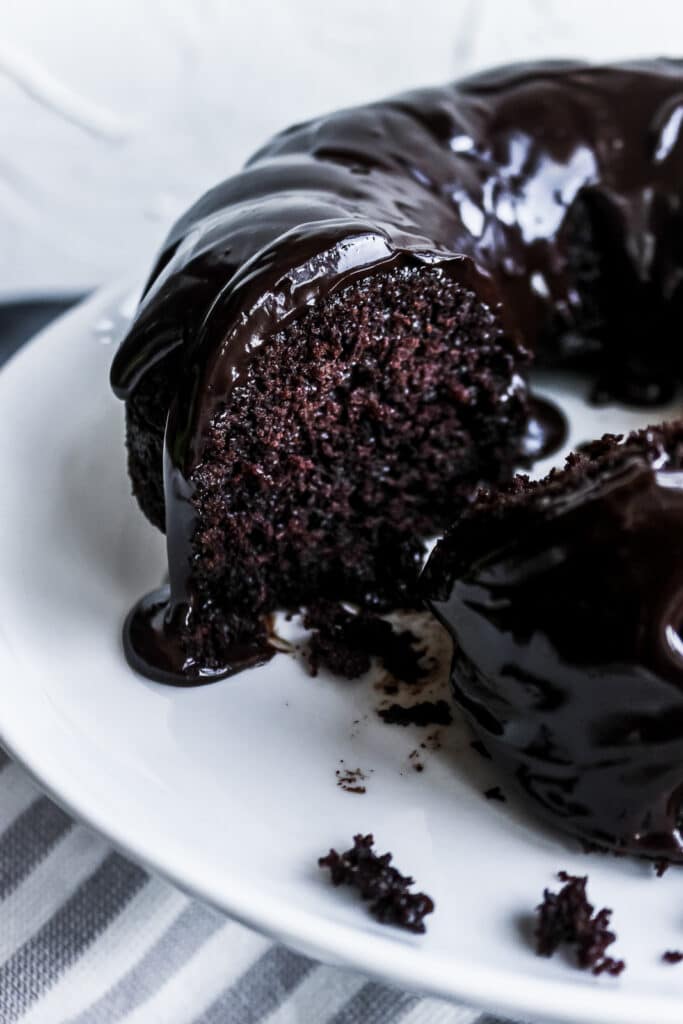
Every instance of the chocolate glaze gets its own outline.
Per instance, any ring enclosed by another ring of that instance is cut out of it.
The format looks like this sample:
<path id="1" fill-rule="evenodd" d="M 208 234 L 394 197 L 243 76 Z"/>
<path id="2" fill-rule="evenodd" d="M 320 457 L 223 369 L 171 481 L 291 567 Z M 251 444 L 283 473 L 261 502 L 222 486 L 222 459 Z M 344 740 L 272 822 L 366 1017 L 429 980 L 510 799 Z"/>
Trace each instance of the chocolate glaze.
<path id="1" fill-rule="evenodd" d="M 201 461 L 208 422 L 247 374 L 252 356 L 280 328 L 318 298 L 359 276 L 395 265 L 435 263 L 497 307 L 506 329 L 519 331 L 529 346 L 543 351 L 549 329 L 563 355 L 577 350 L 576 333 L 584 317 L 583 300 L 570 271 L 568 225 L 577 200 L 582 197 L 609 227 L 610 267 L 619 268 L 619 296 L 648 307 L 648 327 L 657 324 L 656 338 L 665 338 L 669 307 L 678 301 L 680 277 L 680 204 L 683 152 L 679 138 L 683 100 L 683 65 L 662 59 L 598 68 L 575 62 L 551 62 L 500 69 L 439 88 L 424 89 L 298 125 L 279 134 L 251 158 L 244 170 L 210 191 L 173 227 L 145 290 L 136 318 L 113 363 L 111 379 L 116 394 L 127 400 L 149 370 L 173 354 L 176 384 L 166 431 L 165 497 L 173 622 L 193 600 L 188 583 L 194 525 L 192 474 Z M 615 325 L 611 359 L 630 366 L 636 318 L 631 314 Z M 649 342 L 651 357 L 661 347 Z"/>
<path id="2" fill-rule="evenodd" d="M 529 401 L 529 412 L 525 434 L 522 440 L 520 451 L 520 461 L 523 466 L 531 466 L 535 462 L 548 457 L 561 449 L 567 440 L 569 427 L 566 417 L 561 409 L 550 400 L 531 395 Z"/>
<path id="3" fill-rule="evenodd" d="M 188 656 L 180 640 L 181 630 L 172 616 L 186 614 L 186 606 L 170 602 L 170 587 L 165 586 L 141 599 L 130 612 L 126 620 L 123 632 L 124 652 L 131 667 L 145 676 L 170 685 L 187 687 L 200 686 L 226 678 L 238 672 L 268 662 L 276 653 L 276 648 L 265 642 L 234 648 L 230 662 L 218 668 L 211 669 Z"/>
<path id="4" fill-rule="evenodd" d="M 673 467 L 660 447 L 618 458 L 610 465 L 588 469 L 583 479 L 558 492 L 544 484 L 501 518 L 487 519 L 471 534 L 466 523 L 438 546 L 425 571 L 425 587 L 431 607 L 456 640 L 451 674 L 455 697 L 507 780 L 513 780 L 539 811 L 582 839 L 634 853 L 683 861 L 683 485 L 680 465 Z"/>

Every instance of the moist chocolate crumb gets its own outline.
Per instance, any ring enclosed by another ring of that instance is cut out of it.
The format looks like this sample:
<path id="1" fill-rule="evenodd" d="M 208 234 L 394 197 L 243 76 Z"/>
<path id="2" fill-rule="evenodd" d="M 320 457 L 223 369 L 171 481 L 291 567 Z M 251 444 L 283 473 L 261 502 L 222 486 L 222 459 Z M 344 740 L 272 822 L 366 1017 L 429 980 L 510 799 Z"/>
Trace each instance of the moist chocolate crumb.
<path id="1" fill-rule="evenodd" d="M 417 762 L 413 764 L 413 767 L 416 772 L 420 773 L 424 771 L 424 766 L 421 762 Z"/>
<path id="2" fill-rule="evenodd" d="M 661 960 L 669 964 L 675 964 L 680 963 L 683 959 L 683 952 L 677 951 L 667 951 L 662 954 Z"/>
<path id="3" fill-rule="evenodd" d="M 427 735 L 424 741 L 420 745 L 421 749 L 430 750 L 435 751 L 441 749 L 441 738 L 438 730 Z"/>
<path id="4" fill-rule="evenodd" d="M 655 861 L 654 866 L 655 873 L 657 877 L 662 877 L 667 870 L 669 869 L 671 862 L 662 858 L 661 860 Z"/>
<path id="5" fill-rule="evenodd" d="M 491 800 L 496 800 L 502 802 L 506 802 L 506 798 L 499 786 L 493 786 L 484 792 L 486 799 Z"/>
<path id="6" fill-rule="evenodd" d="M 395 724 L 403 726 L 414 724 L 419 726 L 438 725 L 449 725 L 452 721 L 451 709 L 445 699 L 434 702 L 425 701 L 406 707 L 396 704 L 391 704 L 388 708 L 378 709 L 378 714 L 386 724 Z"/>
<path id="7" fill-rule="evenodd" d="M 326 667 L 335 675 L 349 679 L 359 678 L 370 670 L 372 662 L 368 651 L 360 649 L 350 641 L 342 616 L 347 615 L 340 606 L 331 606 L 339 609 L 340 614 L 338 627 L 331 619 L 325 623 L 318 615 L 319 608 L 307 612 L 304 617 L 304 626 L 312 630 L 308 645 L 308 658 L 311 674 L 316 677 L 320 667 Z"/>
<path id="8" fill-rule="evenodd" d="M 382 689 L 385 695 L 392 696 L 398 694 L 399 690 L 398 684 L 394 683 L 386 683 L 382 685 Z"/>
<path id="9" fill-rule="evenodd" d="M 609 929 L 611 910 L 605 907 L 596 913 L 586 894 L 587 877 L 572 876 L 561 870 L 557 877 L 565 883 L 557 894 L 544 889 L 543 901 L 536 909 L 538 920 L 535 934 L 537 955 L 551 957 L 562 944 L 574 946 L 578 966 L 584 969 L 590 968 L 595 975 L 605 973 L 616 977 L 625 969 L 625 962 L 605 955 L 605 950 L 616 940 L 616 934 Z"/>
<path id="10" fill-rule="evenodd" d="M 618 977 L 626 967 L 625 961 L 621 960 L 616 960 L 610 957 L 606 957 L 592 967 L 592 973 L 597 976 L 606 973 L 614 977 Z"/>
<path id="11" fill-rule="evenodd" d="M 366 779 L 366 774 L 359 768 L 356 769 L 350 769 L 336 770 L 335 774 L 337 778 L 337 785 L 346 792 L 358 794 L 365 794 L 366 788 L 361 782 Z"/>
<path id="12" fill-rule="evenodd" d="M 309 662 L 315 676 L 322 665 L 336 674 L 350 679 L 358 678 L 370 669 L 372 656 L 379 658 L 384 668 L 396 679 L 409 684 L 416 684 L 426 673 L 420 662 L 422 652 L 416 649 L 418 638 L 409 630 L 395 631 L 389 622 L 366 611 L 353 614 L 336 602 L 321 601 L 308 608 L 303 617 L 304 627 L 313 631 L 309 643 Z"/>
<path id="13" fill-rule="evenodd" d="M 327 856 L 319 858 L 318 863 L 321 868 L 329 868 L 333 886 L 350 885 L 358 889 L 363 900 L 368 901 L 370 913 L 381 923 L 396 925 L 416 933 L 425 933 L 424 917 L 434 911 L 434 901 L 424 893 L 412 893 L 408 891 L 414 884 L 414 878 L 403 875 L 391 865 L 392 853 L 377 855 L 373 849 L 374 840 L 372 834 L 364 835 L 357 834 L 353 840 L 353 847 L 341 855 L 332 848 Z"/>
<path id="14" fill-rule="evenodd" d="M 481 741 L 477 739 L 470 741 L 470 746 L 485 759 L 492 760 L 491 756 L 487 749 Z"/>

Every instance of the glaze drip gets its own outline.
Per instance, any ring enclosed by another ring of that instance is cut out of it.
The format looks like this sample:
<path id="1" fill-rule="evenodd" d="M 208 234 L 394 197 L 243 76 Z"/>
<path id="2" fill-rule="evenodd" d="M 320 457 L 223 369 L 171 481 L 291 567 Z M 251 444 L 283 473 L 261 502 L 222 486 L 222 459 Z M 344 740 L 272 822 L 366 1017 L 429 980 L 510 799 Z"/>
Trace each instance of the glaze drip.
<path id="1" fill-rule="evenodd" d="M 177 622 L 177 617 L 187 616 L 189 608 L 172 604 L 169 587 L 164 587 L 141 599 L 133 608 L 126 619 L 123 632 L 124 650 L 129 665 L 137 672 L 156 681 L 179 687 L 200 686 L 226 678 L 248 668 L 263 664 L 275 656 L 276 650 L 265 641 L 234 647 L 233 659 L 221 666 L 210 668 L 189 655 L 181 640 L 183 623 Z"/>
<path id="2" fill-rule="evenodd" d="M 562 448 L 568 437 L 568 422 L 562 410 L 554 403 L 547 399 L 532 394 L 529 401 L 529 413 L 525 435 L 522 440 L 520 453 L 522 466 L 531 467 L 535 462 L 553 455 Z"/>

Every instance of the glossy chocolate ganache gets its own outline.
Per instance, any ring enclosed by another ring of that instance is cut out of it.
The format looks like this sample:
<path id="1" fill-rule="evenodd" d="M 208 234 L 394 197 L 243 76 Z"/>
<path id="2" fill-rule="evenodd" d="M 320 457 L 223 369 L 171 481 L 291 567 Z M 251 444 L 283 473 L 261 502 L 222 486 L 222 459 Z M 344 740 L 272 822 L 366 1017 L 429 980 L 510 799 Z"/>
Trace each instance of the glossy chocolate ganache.
<path id="1" fill-rule="evenodd" d="M 136 317 L 112 365 L 112 387 L 127 405 L 129 463 L 135 494 L 148 517 L 167 532 L 170 587 L 142 602 L 126 622 L 126 648 L 131 664 L 152 677 L 185 684 L 214 679 L 269 655 L 264 618 L 272 608 L 330 594 L 331 581 L 339 580 L 340 597 L 389 607 L 406 599 L 419 569 L 422 536 L 442 529 L 480 482 L 504 482 L 517 462 L 529 409 L 524 375 L 532 352 L 539 363 L 588 367 L 600 393 L 630 401 L 659 402 L 680 379 L 681 232 L 683 65 L 671 59 L 599 67 L 561 61 L 511 67 L 326 116 L 281 132 L 250 159 L 245 169 L 206 194 L 172 229 L 146 286 Z M 268 395 L 273 416 L 285 401 L 297 426 L 268 420 Z M 301 486 L 274 484 L 286 460 L 291 481 L 301 473 Z M 247 422 L 261 454 L 248 453 Z M 258 524 L 250 530 L 247 515 L 258 505 Z M 282 366 L 282 387 L 267 360 Z M 327 489 L 316 506 L 321 480 Z"/>
<path id="2" fill-rule="evenodd" d="M 507 780 L 552 822 L 588 841 L 632 853 L 683 860 L 683 421 L 620 438 L 608 436 L 569 458 L 566 468 L 537 483 L 521 477 L 497 493 L 483 492 L 438 545 L 425 570 L 422 585 L 431 608 L 455 638 L 452 680 L 456 700 Z"/>

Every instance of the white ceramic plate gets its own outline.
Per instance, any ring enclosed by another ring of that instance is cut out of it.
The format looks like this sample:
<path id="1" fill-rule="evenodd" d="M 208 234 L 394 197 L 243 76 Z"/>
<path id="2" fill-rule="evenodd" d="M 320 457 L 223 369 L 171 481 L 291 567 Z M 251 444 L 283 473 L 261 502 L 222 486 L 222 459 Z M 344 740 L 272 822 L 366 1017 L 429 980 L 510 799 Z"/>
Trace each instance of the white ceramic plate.
<path id="1" fill-rule="evenodd" d="M 147 682 L 128 670 L 121 651 L 120 624 L 133 601 L 160 582 L 165 566 L 162 538 L 143 519 L 129 494 L 123 447 L 123 408 L 109 393 L 110 317 L 129 290 L 117 287 L 99 294 L 39 335 L 0 375 L 1 554 L 0 603 L 0 740 L 59 801 L 134 857 L 254 927 L 318 958 L 355 967 L 398 985 L 462 1000 L 516 1016 L 557 1021 L 680 1024 L 683 969 L 661 964 L 661 952 L 683 947 L 683 883 L 674 869 L 658 880 L 646 863 L 584 854 L 510 804 L 487 801 L 481 794 L 496 781 L 459 723 L 441 731 L 441 749 L 420 748 L 431 729 L 388 727 L 375 714 L 382 698 L 371 678 L 356 682 L 309 676 L 300 660 L 288 655 L 222 683 L 185 691 Z M 593 978 L 561 958 L 537 959 L 529 944 L 529 914 L 561 868 L 590 875 L 589 892 L 596 905 L 611 905 L 620 940 L 613 951 L 629 963 L 621 979 Z M 355 832 L 370 832 L 437 902 L 426 936 L 415 937 L 375 923 L 351 892 L 333 889 L 315 860 L 332 845 L 344 849 Z M 564 379 L 551 388 L 572 416 L 572 442 L 660 417 L 583 406 L 580 384 Z M 367 793 L 351 794 L 336 786 L 336 770 L 362 768 Z M 442 670 L 428 687 L 429 694 L 444 693 L 447 647 L 434 629 L 431 641 L 441 652 Z M 425 771 L 412 770 L 410 753 L 417 749 Z"/>

